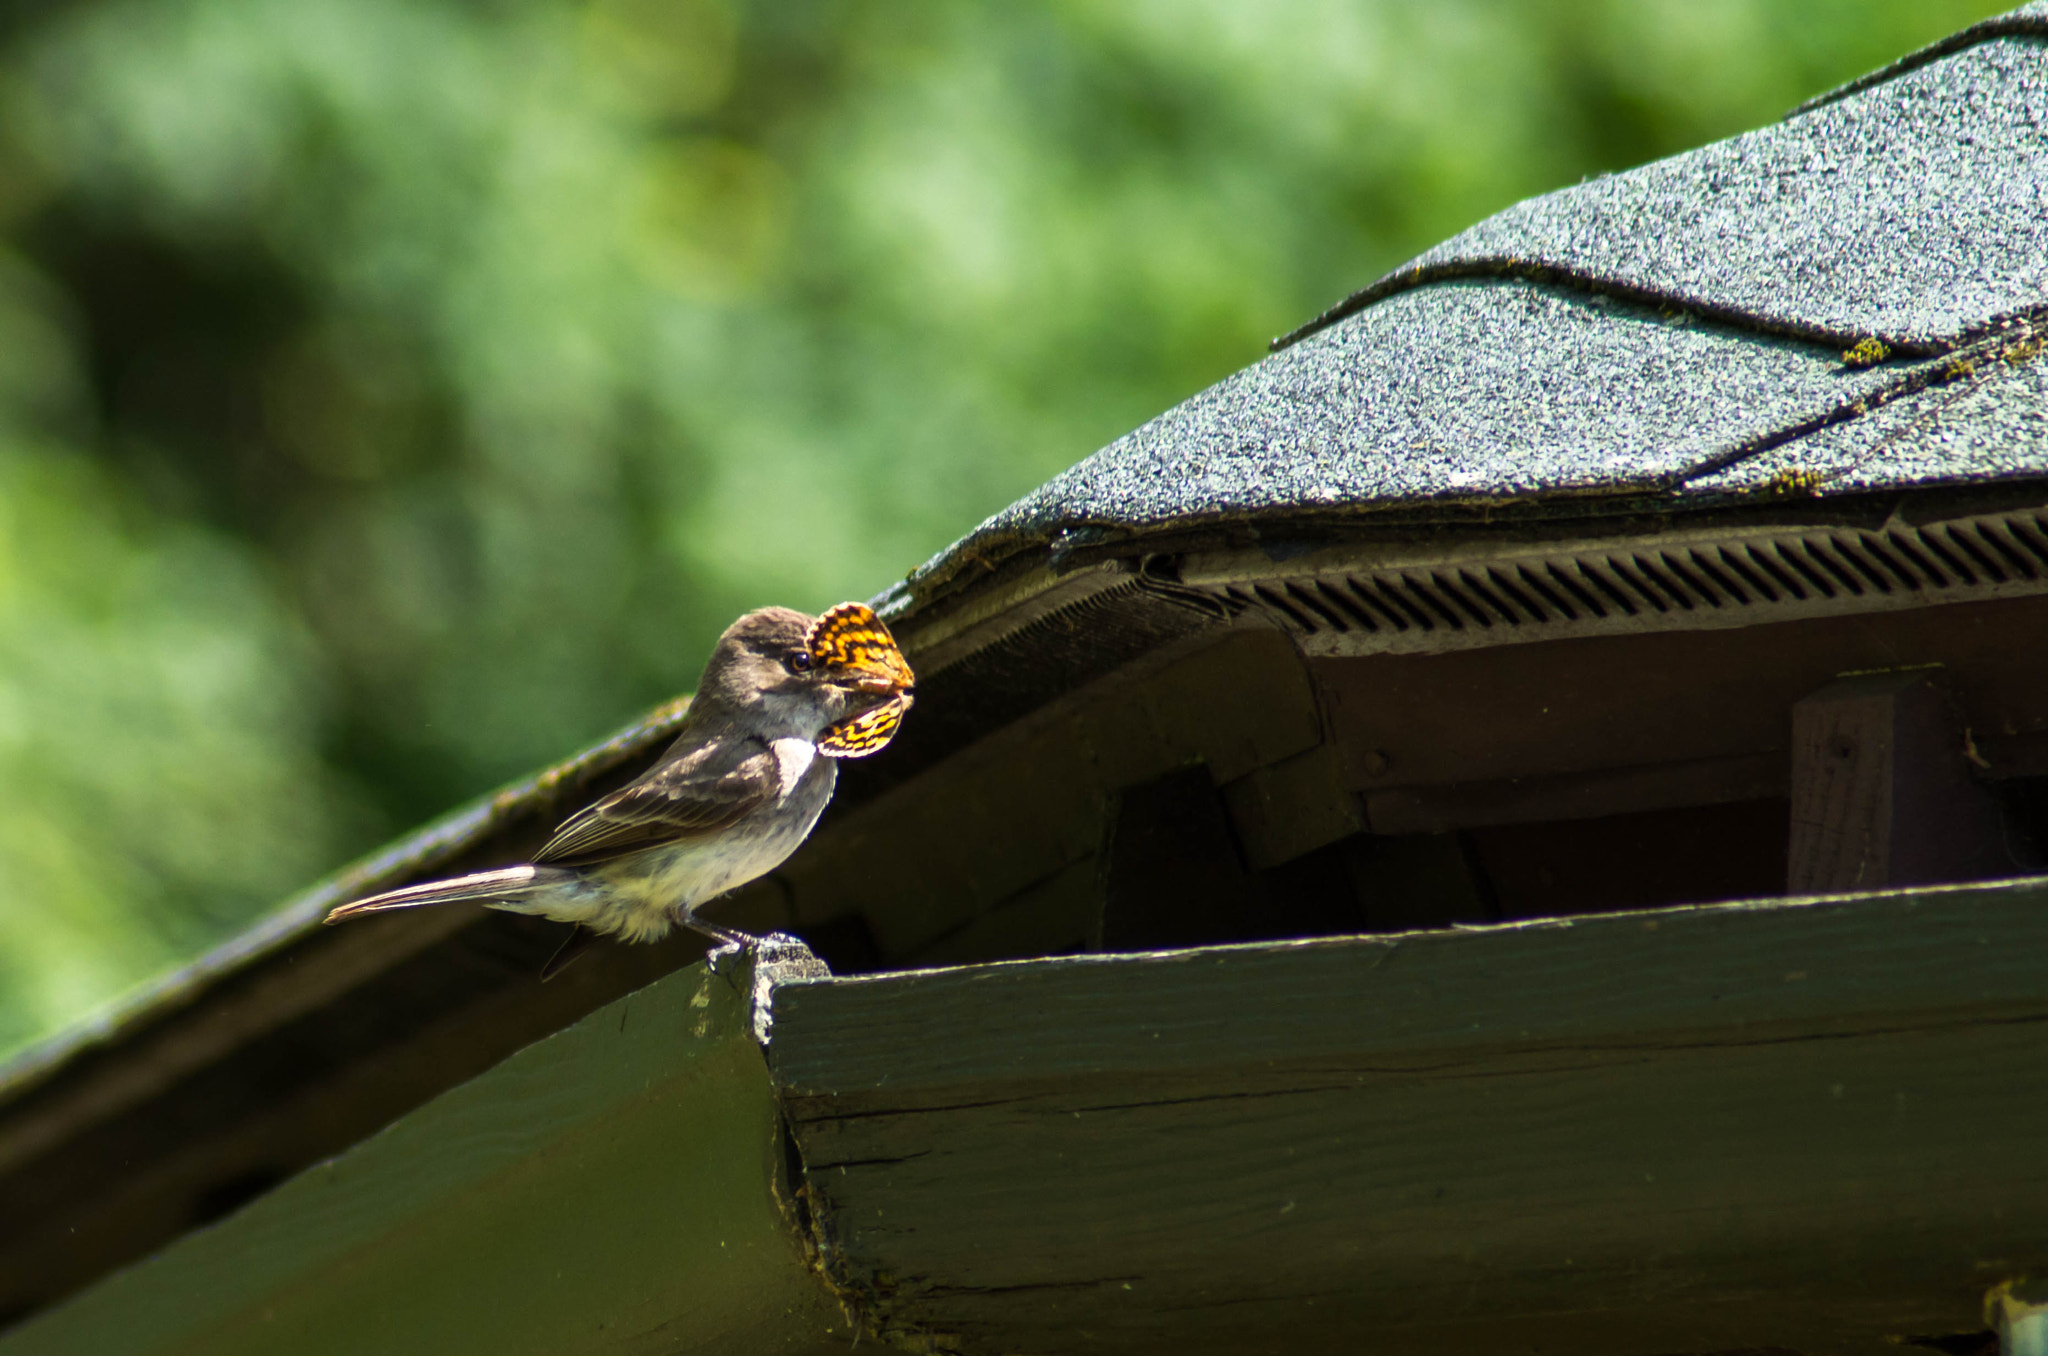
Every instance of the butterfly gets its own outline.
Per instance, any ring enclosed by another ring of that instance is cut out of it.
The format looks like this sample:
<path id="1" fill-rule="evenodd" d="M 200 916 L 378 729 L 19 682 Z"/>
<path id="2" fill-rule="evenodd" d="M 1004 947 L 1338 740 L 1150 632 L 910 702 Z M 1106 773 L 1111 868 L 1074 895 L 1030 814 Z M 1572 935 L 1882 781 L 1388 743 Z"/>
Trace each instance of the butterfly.
<path id="1" fill-rule="evenodd" d="M 864 757 L 883 749 L 892 739 L 914 699 L 910 688 L 915 676 L 887 627 L 867 605 L 851 601 L 829 609 L 812 624 L 805 643 L 816 668 L 846 670 L 868 675 L 897 691 L 887 701 L 828 729 L 816 744 L 820 754 L 838 758 Z"/>
<path id="2" fill-rule="evenodd" d="M 890 742 L 912 702 L 911 695 L 905 692 L 882 705 L 828 729 L 817 743 L 818 751 L 828 757 L 845 758 L 863 757 L 878 751 Z"/>

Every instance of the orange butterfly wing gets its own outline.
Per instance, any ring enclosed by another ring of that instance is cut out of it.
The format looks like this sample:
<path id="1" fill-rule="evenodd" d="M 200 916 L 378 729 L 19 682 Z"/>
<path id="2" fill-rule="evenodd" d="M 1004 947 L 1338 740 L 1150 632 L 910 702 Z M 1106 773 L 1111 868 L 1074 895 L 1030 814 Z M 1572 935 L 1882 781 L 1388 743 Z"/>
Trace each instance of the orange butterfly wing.
<path id="1" fill-rule="evenodd" d="M 866 604 L 848 601 L 829 609 L 813 623 L 805 641 L 815 665 L 853 669 L 889 679 L 907 689 L 914 681 L 914 675 L 887 627 Z"/>
<path id="2" fill-rule="evenodd" d="M 856 671 L 888 680 L 904 690 L 884 703 L 829 729 L 818 742 L 819 753 L 836 758 L 864 757 L 879 751 L 891 741 L 913 701 L 910 688 L 914 681 L 912 670 L 886 625 L 865 603 L 845 602 L 830 609 L 818 618 L 807 635 L 806 645 L 816 666 Z"/>
<path id="3" fill-rule="evenodd" d="M 888 744 L 900 726 L 904 714 L 913 702 L 907 692 L 882 705 L 828 729 L 818 741 L 817 748 L 822 755 L 837 758 L 853 758 L 864 757 L 879 751 Z"/>

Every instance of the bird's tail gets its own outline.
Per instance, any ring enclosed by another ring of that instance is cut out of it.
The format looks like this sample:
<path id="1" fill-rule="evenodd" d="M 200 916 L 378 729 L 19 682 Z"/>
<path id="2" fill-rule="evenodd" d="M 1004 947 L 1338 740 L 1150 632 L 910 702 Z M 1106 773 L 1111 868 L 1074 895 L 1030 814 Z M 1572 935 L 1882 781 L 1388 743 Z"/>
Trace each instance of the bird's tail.
<path id="1" fill-rule="evenodd" d="M 521 865 L 411 886 L 370 896 L 334 908 L 324 921 L 331 924 L 369 913 L 465 901 L 518 901 L 534 893 L 556 889 L 577 879 L 574 871 L 560 867 Z"/>

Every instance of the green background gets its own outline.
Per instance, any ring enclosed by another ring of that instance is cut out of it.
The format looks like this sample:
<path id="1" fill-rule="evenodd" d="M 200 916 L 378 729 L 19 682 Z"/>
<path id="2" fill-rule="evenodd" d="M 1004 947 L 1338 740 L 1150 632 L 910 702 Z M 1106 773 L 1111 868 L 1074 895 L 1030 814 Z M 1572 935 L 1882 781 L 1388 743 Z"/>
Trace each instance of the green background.
<path id="1" fill-rule="evenodd" d="M 1021 6 L 925 0 L 74 0 L 0 5 L 0 1049 L 34 1038 L 232 932 L 290 890 L 402 827 L 571 750 L 691 684 L 710 640 L 737 611 L 770 601 L 811 608 L 876 592 L 1011 499 L 1182 397 L 1260 356 L 1264 343 L 1410 255 L 1517 199 L 1770 122 L 1796 102 L 2004 6 L 1960 0 L 1382 0 L 1076 0 Z"/>

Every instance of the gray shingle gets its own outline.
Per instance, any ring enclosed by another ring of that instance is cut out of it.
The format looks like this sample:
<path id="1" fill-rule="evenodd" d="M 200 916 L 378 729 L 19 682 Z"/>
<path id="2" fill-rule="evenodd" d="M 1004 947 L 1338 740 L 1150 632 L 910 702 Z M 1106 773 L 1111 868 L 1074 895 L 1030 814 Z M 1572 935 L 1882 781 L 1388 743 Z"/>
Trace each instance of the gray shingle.
<path id="1" fill-rule="evenodd" d="M 1890 64 L 1804 102 L 1793 110 L 1795 114 L 1810 110 L 1894 78 L 1903 73 L 1993 36 L 2014 33 L 2040 33 L 2048 30 L 2048 0 L 2031 0 L 2019 8 L 1981 21 L 1904 56 Z"/>
<path id="2" fill-rule="evenodd" d="M 1899 368 L 1847 370 L 1838 351 L 1740 332 L 1684 315 L 1663 316 L 1634 304 L 1527 283 L 1468 281 L 1441 284 L 1395 295 L 1219 383 L 1112 444 L 989 521 L 983 532 L 1039 532 L 1091 523 L 1149 527 L 1214 516 L 1442 499 L 1512 499 L 1557 492 L 1656 487 L 1772 432 L 1868 397 L 1899 377 Z"/>
<path id="3" fill-rule="evenodd" d="M 2048 308 L 2048 0 L 1939 43 L 1766 129 L 1523 203 L 1444 243 L 1304 330 L 1300 340 L 1161 415 L 1012 505 L 913 575 L 895 605 L 942 586 L 969 562 L 1195 524 L 1399 510 L 1425 519 L 1456 504 L 1542 501 L 1549 512 L 1717 506 L 1794 471 L 1813 473 L 1825 494 L 2048 475 L 2047 377 L 2032 353 L 1992 355 L 1967 382 L 1941 381 L 1946 351 L 1984 339 L 1999 320 Z M 1859 371 L 1843 365 L 1842 350 L 1866 335 L 1883 337 L 1902 358 Z"/>
<path id="4" fill-rule="evenodd" d="M 1899 346 L 1945 342 L 1994 317 L 2039 304 L 2048 293 L 2048 40 L 2036 35 L 1994 38 L 1766 128 L 1666 160 L 1525 201 L 1443 243 L 1361 293 L 1349 307 L 1435 277 L 1538 267 L 1605 286 L 1644 292 L 1760 325 L 1841 345 L 1872 334 Z M 2048 32 L 2048 7 L 2039 7 L 2026 18 Z"/>
<path id="5" fill-rule="evenodd" d="M 1926 389 L 1857 418 L 1792 441 L 1687 485 L 1690 492 L 1743 493 L 1790 475 L 1811 476 L 1822 495 L 1864 492 L 1961 479 L 1998 480 L 2048 476 L 2048 357 L 2037 354 L 2020 362 L 1993 358 L 1969 378 Z"/>

